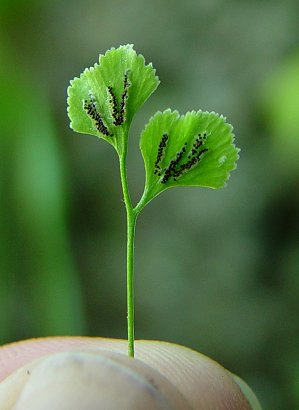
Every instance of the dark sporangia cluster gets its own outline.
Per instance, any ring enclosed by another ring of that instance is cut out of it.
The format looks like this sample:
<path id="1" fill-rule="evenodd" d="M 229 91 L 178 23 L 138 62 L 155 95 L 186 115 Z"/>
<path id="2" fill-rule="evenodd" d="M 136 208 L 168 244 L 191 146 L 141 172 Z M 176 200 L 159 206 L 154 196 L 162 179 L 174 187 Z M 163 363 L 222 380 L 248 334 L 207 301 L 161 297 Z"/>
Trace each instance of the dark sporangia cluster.
<path id="1" fill-rule="evenodd" d="M 161 141 L 159 145 L 157 157 L 155 164 L 155 169 L 154 174 L 158 174 L 158 176 L 164 175 L 160 182 L 164 184 L 168 182 L 171 177 L 175 182 L 182 175 L 199 163 L 201 159 L 203 154 L 209 150 L 203 147 L 205 143 L 207 135 L 206 133 L 198 134 L 198 135 L 195 141 L 192 146 L 191 151 L 187 154 L 188 161 L 184 163 L 180 163 L 186 151 L 187 142 L 185 142 L 181 150 L 177 152 L 175 159 L 171 160 L 169 164 L 166 168 L 162 169 L 160 165 L 164 151 L 166 147 L 169 136 L 167 134 L 163 134 Z"/>
<path id="2" fill-rule="evenodd" d="M 121 96 L 120 102 L 119 106 L 118 104 L 116 96 L 112 87 L 113 86 L 108 86 L 108 91 L 110 95 L 110 102 L 112 110 L 113 124 L 116 126 L 123 124 L 125 120 L 125 111 L 126 101 L 128 97 L 128 90 L 130 86 L 130 84 L 128 80 L 128 73 L 125 73 L 124 77 L 123 86 L 123 92 Z"/>
<path id="3" fill-rule="evenodd" d="M 163 135 L 160 143 L 158 149 L 157 157 L 154 165 L 155 169 L 154 174 L 158 174 L 158 176 L 161 176 L 161 169 L 160 165 L 159 165 L 162 159 L 167 142 L 168 138 L 168 134 L 164 133 Z"/>
<path id="4" fill-rule="evenodd" d="M 84 101 L 84 105 L 83 107 L 84 109 L 91 118 L 95 121 L 95 125 L 98 131 L 105 135 L 106 136 L 112 136 L 107 127 L 104 123 L 101 117 L 101 116 L 97 110 L 96 104 L 92 95 L 89 96 L 89 101 L 87 100 Z"/>
<path id="5" fill-rule="evenodd" d="M 173 177 L 174 181 L 176 181 L 176 177 L 177 178 L 183 173 L 179 171 L 181 170 L 176 169 L 176 168 L 183 156 L 186 151 L 186 147 L 187 143 L 186 141 L 185 143 L 181 150 L 176 154 L 176 158 L 173 160 L 171 160 L 168 166 L 165 170 L 163 180 L 162 178 L 161 183 L 165 183 L 170 179 L 168 178 Z"/>

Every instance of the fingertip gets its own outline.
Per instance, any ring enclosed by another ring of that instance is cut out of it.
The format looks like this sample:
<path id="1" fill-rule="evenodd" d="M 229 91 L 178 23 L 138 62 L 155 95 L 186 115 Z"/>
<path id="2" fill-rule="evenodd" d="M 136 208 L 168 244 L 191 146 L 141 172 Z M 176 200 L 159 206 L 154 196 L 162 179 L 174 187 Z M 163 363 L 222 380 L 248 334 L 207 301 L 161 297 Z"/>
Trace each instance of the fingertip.
<path id="1" fill-rule="evenodd" d="M 234 376 L 213 360 L 197 352 L 186 347 L 165 342 L 140 340 L 135 342 L 135 350 L 137 359 L 145 364 L 168 380 L 195 410 L 206 410 L 218 408 L 222 410 L 262 410 L 252 391 L 244 382 Z M 14 393 L 17 385 L 13 383 L 13 377 L 18 377 L 19 387 L 26 382 L 26 374 L 24 368 L 14 371 L 26 364 L 27 370 L 35 359 L 50 355 L 56 352 L 73 352 L 78 351 L 100 355 L 110 352 L 120 353 L 122 358 L 126 359 L 127 344 L 126 340 L 82 337 L 57 337 L 55 338 L 33 339 L 5 346 L 0 349 L 0 362 L 2 373 L 2 378 L 13 372 L 15 372 L 0 384 L 0 392 L 6 390 Z"/>

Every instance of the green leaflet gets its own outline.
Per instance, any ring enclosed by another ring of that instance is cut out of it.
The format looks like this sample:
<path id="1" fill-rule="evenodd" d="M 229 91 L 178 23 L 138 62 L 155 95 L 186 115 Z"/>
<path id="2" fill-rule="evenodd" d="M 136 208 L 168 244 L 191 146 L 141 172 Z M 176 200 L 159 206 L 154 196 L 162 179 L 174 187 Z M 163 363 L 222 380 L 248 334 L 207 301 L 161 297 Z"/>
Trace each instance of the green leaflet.
<path id="1" fill-rule="evenodd" d="M 188 185 L 215 188 L 223 187 L 229 176 L 230 171 L 236 168 L 236 162 L 239 150 L 233 145 L 234 138 L 232 126 L 225 122 L 225 118 L 213 112 L 192 111 L 180 116 L 178 112 L 169 110 L 156 113 L 142 131 L 140 146 L 145 164 L 146 176 L 145 189 L 142 202 L 146 203 L 161 192 L 170 187 Z"/>
<path id="2" fill-rule="evenodd" d="M 112 48 L 99 57 L 99 63 L 84 71 L 79 77 L 72 80 L 68 89 L 68 114 L 71 121 L 70 125 L 73 130 L 82 133 L 94 135 L 105 139 L 115 147 L 120 155 L 123 151 L 127 141 L 128 129 L 135 113 L 158 86 L 159 82 L 151 63 L 146 66 L 143 55 L 137 55 L 132 45 L 125 45 L 116 49 Z"/>

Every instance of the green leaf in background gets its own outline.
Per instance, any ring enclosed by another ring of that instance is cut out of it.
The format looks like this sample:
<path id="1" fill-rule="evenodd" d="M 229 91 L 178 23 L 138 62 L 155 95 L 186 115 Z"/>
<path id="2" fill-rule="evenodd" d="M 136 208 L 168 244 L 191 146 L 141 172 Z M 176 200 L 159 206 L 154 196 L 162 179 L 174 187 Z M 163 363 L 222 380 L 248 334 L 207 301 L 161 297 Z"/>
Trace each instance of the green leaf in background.
<path id="1" fill-rule="evenodd" d="M 146 178 L 145 191 L 141 202 L 146 203 L 161 192 L 170 187 L 188 185 L 215 188 L 223 187 L 228 179 L 231 170 L 235 169 L 239 150 L 235 146 L 232 126 L 226 122 L 224 117 L 212 112 L 192 111 L 180 116 L 178 112 L 169 110 L 156 113 L 145 127 L 142 133 L 140 146 L 145 164 Z"/>
<path id="2" fill-rule="evenodd" d="M 113 145 L 119 153 L 123 152 L 126 143 L 129 127 L 133 117 L 136 112 L 158 86 L 159 81 L 151 64 L 146 65 L 143 55 L 137 55 L 131 44 L 108 50 L 105 55 L 100 55 L 98 64 L 91 68 L 85 70 L 80 77 L 72 80 L 68 89 L 68 114 L 71 121 L 71 128 L 77 132 L 94 135 L 103 138 Z"/>
<path id="3" fill-rule="evenodd" d="M 280 65 L 273 70 L 267 77 L 267 79 L 263 84 L 261 96 L 261 107 L 263 111 L 263 115 L 266 120 L 266 125 L 272 140 L 272 146 L 276 167 L 278 164 L 280 173 L 287 173 L 286 179 L 295 177 L 298 180 L 299 163 L 298 159 L 299 141 L 299 117 L 298 113 L 299 101 L 299 52 L 297 51 L 290 56 L 288 55 Z"/>
<path id="4" fill-rule="evenodd" d="M 7 342 L 19 338 L 67 334 L 72 335 L 86 332 L 85 312 L 81 284 L 71 251 L 66 214 L 68 208 L 64 159 L 59 144 L 59 138 L 45 93 L 39 88 L 26 71 L 21 69 L 9 50 L 0 47 L 0 55 L 6 63 L 0 67 L 0 234 L 0 343 Z"/>

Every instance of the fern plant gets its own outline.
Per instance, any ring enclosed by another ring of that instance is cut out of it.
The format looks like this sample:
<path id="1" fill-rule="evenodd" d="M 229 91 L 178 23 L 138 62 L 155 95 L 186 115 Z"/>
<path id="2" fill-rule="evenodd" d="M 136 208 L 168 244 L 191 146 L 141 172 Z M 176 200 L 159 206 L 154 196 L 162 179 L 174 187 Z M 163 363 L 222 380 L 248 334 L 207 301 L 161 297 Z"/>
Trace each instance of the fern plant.
<path id="1" fill-rule="evenodd" d="M 76 132 L 93 135 L 106 141 L 114 147 L 119 157 L 120 175 L 127 216 L 127 312 L 128 334 L 128 354 L 134 358 L 134 244 L 136 220 L 143 208 L 156 196 L 169 188 L 188 185 L 215 188 L 222 188 L 228 179 L 231 171 L 235 169 L 239 150 L 234 144 L 233 128 L 224 117 L 213 112 L 192 111 L 182 115 L 170 109 L 157 112 L 144 127 L 140 139 L 140 147 L 144 162 L 146 179 L 143 195 L 136 205 L 132 204 L 128 185 L 126 161 L 130 126 L 134 116 L 139 109 L 160 84 L 152 64 L 146 64 L 143 56 L 136 53 L 132 45 L 125 45 L 107 51 L 105 55 L 100 55 L 99 62 L 71 81 L 68 90 L 68 112 L 71 128 Z"/>

